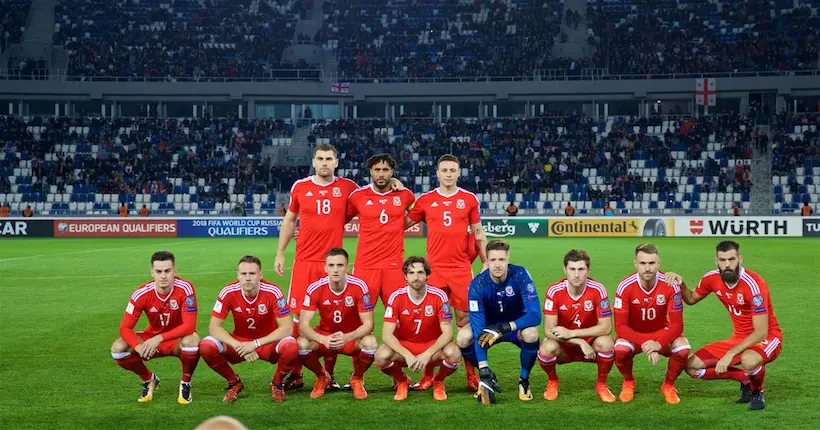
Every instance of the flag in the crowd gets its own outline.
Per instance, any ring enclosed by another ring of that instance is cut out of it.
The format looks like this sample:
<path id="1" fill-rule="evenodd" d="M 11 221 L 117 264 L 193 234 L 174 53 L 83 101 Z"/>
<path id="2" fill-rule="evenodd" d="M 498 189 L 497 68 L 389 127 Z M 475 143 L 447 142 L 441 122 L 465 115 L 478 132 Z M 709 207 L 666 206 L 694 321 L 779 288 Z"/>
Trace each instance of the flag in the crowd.
<path id="1" fill-rule="evenodd" d="M 716 102 L 716 78 L 698 78 L 696 81 L 696 102 L 698 105 L 711 106 L 715 106 Z"/>
<path id="2" fill-rule="evenodd" d="M 331 86 L 331 91 L 335 93 L 345 94 L 349 93 L 349 83 L 345 82 L 334 82 Z"/>

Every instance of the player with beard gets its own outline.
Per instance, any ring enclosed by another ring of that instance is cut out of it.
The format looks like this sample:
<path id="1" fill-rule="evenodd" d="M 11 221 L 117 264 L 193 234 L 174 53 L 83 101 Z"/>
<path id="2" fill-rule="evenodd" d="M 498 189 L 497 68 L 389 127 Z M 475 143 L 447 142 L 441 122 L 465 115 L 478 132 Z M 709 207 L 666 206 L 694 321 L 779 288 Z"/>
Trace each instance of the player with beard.
<path id="1" fill-rule="evenodd" d="M 775 360 L 782 350 L 782 333 L 775 316 L 767 284 L 758 274 L 744 267 L 739 244 L 733 241 L 722 241 L 717 245 L 715 261 L 718 268 L 705 274 L 694 291 L 686 287 L 680 274 L 666 273 L 667 279 L 679 280 L 683 301 L 690 306 L 696 304 L 710 293 L 714 293 L 729 312 L 733 326 L 733 334 L 731 338 L 704 346 L 689 357 L 686 371 L 691 377 L 699 379 L 733 379 L 740 382 L 740 396 L 737 403 L 749 403 L 749 410 L 759 410 L 764 408 L 763 384 L 766 370 L 764 365 Z"/>

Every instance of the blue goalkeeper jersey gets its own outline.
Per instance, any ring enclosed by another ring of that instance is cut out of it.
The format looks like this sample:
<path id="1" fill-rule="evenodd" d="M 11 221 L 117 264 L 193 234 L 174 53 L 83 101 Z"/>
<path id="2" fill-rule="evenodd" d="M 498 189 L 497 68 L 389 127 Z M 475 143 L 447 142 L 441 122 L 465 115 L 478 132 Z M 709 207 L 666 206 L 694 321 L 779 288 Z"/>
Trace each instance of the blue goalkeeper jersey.
<path id="1" fill-rule="evenodd" d="M 541 310 L 539 298 L 532 277 L 524 266 L 509 264 L 507 279 L 502 284 L 497 284 L 492 280 L 489 270 L 485 270 L 474 278 L 470 283 L 468 297 L 470 323 L 476 345 L 477 361 L 486 361 L 486 350 L 479 347 L 477 343 L 478 338 L 485 327 L 498 323 L 515 322 L 518 330 L 539 325 L 541 321 Z"/>

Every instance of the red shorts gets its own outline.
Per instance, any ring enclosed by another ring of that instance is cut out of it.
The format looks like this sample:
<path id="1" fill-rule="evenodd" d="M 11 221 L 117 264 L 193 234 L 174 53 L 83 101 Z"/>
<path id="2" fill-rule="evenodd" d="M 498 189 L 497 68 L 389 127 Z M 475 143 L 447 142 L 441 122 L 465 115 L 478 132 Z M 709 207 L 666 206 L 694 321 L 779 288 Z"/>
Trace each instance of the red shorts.
<path id="1" fill-rule="evenodd" d="M 733 337 L 726 340 L 716 342 L 706 345 L 694 353 L 707 367 L 711 367 L 715 364 L 732 348 L 740 343 L 746 337 Z M 777 335 L 769 335 L 764 341 L 748 348 L 748 349 L 757 353 L 763 358 L 765 364 L 774 361 L 780 354 L 782 347 L 782 341 Z M 733 359 L 731 365 L 733 366 L 739 364 L 741 360 L 741 354 L 737 354 Z"/>
<path id="2" fill-rule="evenodd" d="M 156 354 L 151 358 L 156 358 L 172 356 L 178 356 L 177 347 L 181 339 L 182 338 L 177 338 L 170 340 L 164 340 L 158 345 Z M 136 334 L 143 342 L 159 334 L 146 331 L 142 331 L 140 332 L 136 332 Z"/>
<path id="3" fill-rule="evenodd" d="M 558 355 L 558 364 L 564 364 L 574 362 L 595 362 L 595 359 L 590 360 L 585 358 L 581 348 L 579 345 L 563 342 L 559 342 L 560 347 L 560 351 Z M 593 337 L 583 338 L 586 342 L 592 346 L 595 338 Z"/>
<path id="4" fill-rule="evenodd" d="M 386 303 L 392 293 L 407 284 L 401 267 L 377 269 L 370 269 L 354 267 L 352 274 L 364 281 L 368 287 L 371 297 L 376 298 L 381 298 L 382 303 Z"/>
<path id="5" fill-rule="evenodd" d="M 412 354 L 416 356 L 424 352 L 436 343 L 437 339 L 426 342 L 413 342 L 401 340 L 399 342 L 403 347 L 409 350 Z"/>
<path id="6" fill-rule="evenodd" d="M 324 262 L 309 261 L 307 262 L 295 262 L 292 268 L 292 272 L 288 292 L 288 299 L 291 312 L 294 316 L 294 318 L 298 318 L 307 289 L 311 284 L 319 280 L 327 275 Z"/>
<path id="7" fill-rule="evenodd" d="M 225 344 L 210 336 L 209 336 L 202 340 L 204 341 L 210 341 L 217 345 L 219 351 L 226 359 L 230 364 L 237 364 L 246 360 L 236 352 L 232 346 Z M 279 342 L 267 344 L 255 349 L 255 352 L 259 355 L 260 359 L 273 363 L 277 363 L 280 357 L 278 352 Z M 231 335 L 235 339 L 241 342 L 253 341 L 253 339 L 246 339 Z"/>
<path id="8" fill-rule="evenodd" d="M 468 310 L 468 293 L 469 285 L 473 278 L 473 274 L 471 268 L 456 268 L 434 267 L 431 274 L 428 278 L 428 284 L 439 288 L 446 292 L 453 308 L 465 312 Z"/>
<path id="9" fill-rule="evenodd" d="M 322 356 L 326 356 L 332 354 L 340 354 L 350 356 L 354 354 L 359 350 L 358 345 L 358 339 L 347 341 L 341 349 L 337 350 L 326 348 L 323 344 L 318 344 L 317 350 Z M 332 334 L 321 330 L 314 330 L 318 333 L 323 335 L 327 335 Z"/>
<path id="10" fill-rule="evenodd" d="M 632 350 L 632 355 L 640 354 L 642 352 L 641 345 L 636 345 L 623 338 L 616 338 L 615 345 L 616 349 L 619 345 L 626 346 Z M 677 352 L 677 350 L 671 348 L 671 342 L 670 344 L 661 349 L 658 353 L 663 356 L 670 357 L 672 353 Z M 682 333 L 679 337 L 685 337 Z"/>

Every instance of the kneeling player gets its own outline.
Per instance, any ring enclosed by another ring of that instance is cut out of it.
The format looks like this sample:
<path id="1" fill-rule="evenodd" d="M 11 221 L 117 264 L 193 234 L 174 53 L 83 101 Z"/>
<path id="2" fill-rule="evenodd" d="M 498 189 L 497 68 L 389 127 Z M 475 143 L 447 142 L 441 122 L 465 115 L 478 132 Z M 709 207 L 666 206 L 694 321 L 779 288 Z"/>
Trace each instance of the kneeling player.
<path id="1" fill-rule="evenodd" d="M 200 350 L 203 358 L 210 367 L 225 378 L 229 384 L 223 402 L 234 402 L 245 385 L 229 364 L 236 364 L 243 361 L 253 362 L 259 359 L 278 365 L 271 381 L 272 401 L 281 402 L 285 400 L 283 379 L 297 358 L 298 348 L 296 341 L 292 336 L 292 323 L 286 297 L 277 286 L 262 279 L 261 262 L 256 256 L 244 256 L 239 261 L 237 273 L 238 281 L 225 286 L 220 293 L 213 309 L 209 327 L 210 335 L 200 342 Z M 234 332 L 229 334 L 222 326 L 229 312 L 233 314 Z"/>
<path id="2" fill-rule="evenodd" d="M 557 400 L 559 387 L 556 365 L 578 361 L 597 362 L 598 372 L 595 390 L 603 402 L 612 403 L 617 401 L 607 386 L 607 378 L 614 362 L 614 344 L 610 335 L 612 328 L 612 311 L 609 305 L 607 293 L 603 285 L 588 277 L 590 266 L 590 258 L 585 250 L 571 250 L 564 257 L 564 271 L 566 278 L 550 286 L 544 303 L 544 330 L 546 338 L 542 341 L 538 356 L 540 364 L 547 374 L 549 379 L 543 397 L 547 400 Z"/>
<path id="3" fill-rule="evenodd" d="M 768 287 L 765 281 L 756 273 L 743 267 L 738 242 L 724 241 L 717 245 L 715 259 L 718 269 L 705 274 L 693 292 L 682 285 L 683 300 L 690 305 L 694 305 L 713 291 L 729 312 L 734 329 L 732 338 L 707 345 L 695 352 L 689 359 L 687 371 L 691 377 L 703 379 L 733 379 L 741 382 L 739 403 L 749 403 L 749 410 L 759 410 L 765 407 L 763 388 L 765 365 L 775 360 L 779 355 L 782 348 L 782 333 L 774 312 Z"/>
<path id="4" fill-rule="evenodd" d="M 623 402 L 629 402 L 634 398 L 635 382 L 632 370 L 634 354 L 645 353 L 650 363 L 657 365 L 660 354 L 669 358 L 666 376 L 661 388 L 666 403 L 675 404 L 680 402 L 674 383 L 685 367 L 690 348 L 688 340 L 682 335 L 683 327 L 683 316 L 680 290 L 676 284 L 665 280 L 664 274 L 658 271 L 660 260 L 657 247 L 649 242 L 636 247 L 634 264 L 638 272 L 624 279 L 617 288 L 614 305 L 617 339 L 615 345 L 616 365 L 625 378 L 619 398 Z"/>
<path id="5" fill-rule="evenodd" d="M 373 362 L 373 357 L 378 346 L 376 338 L 372 335 L 373 325 L 373 302 L 366 284 L 360 279 L 346 273 L 349 268 L 347 251 L 340 248 L 333 248 L 327 252 L 325 260 L 325 269 L 328 276 L 310 285 L 304 298 L 303 305 L 299 320 L 299 354 L 303 364 L 317 375 L 317 379 L 310 395 L 313 398 L 321 398 L 331 381 L 331 376 L 319 363 L 319 356 L 342 354 L 352 356 L 354 371 L 349 381 L 355 399 L 366 399 L 368 395 L 363 382 L 363 375 Z M 321 320 L 315 329 L 309 325 L 318 310 Z"/>
<path id="6" fill-rule="evenodd" d="M 196 296 L 193 284 L 176 276 L 174 255 L 166 251 L 158 251 L 151 256 L 151 274 L 154 280 L 141 286 L 132 294 L 120 325 L 120 337 L 112 345 L 111 352 L 118 365 L 139 375 L 143 382 L 139 403 L 152 401 L 154 389 L 158 387 L 160 380 L 145 365 L 142 361 L 160 357 L 178 356 L 182 364 L 182 376 L 180 384 L 178 400 L 179 404 L 188 404 L 192 401 L 190 381 L 199 359 L 199 337 L 195 331 L 197 310 Z M 135 333 L 133 329 L 144 311 L 147 317 L 149 326 L 145 330 Z"/>
<path id="7" fill-rule="evenodd" d="M 376 355 L 376 365 L 386 374 L 394 378 L 397 382 L 394 400 L 406 400 L 410 381 L 397 362 L 401 362 L 413 371 L 423 371 L 431 363 L 440 363 L 441 366 L 433 381 L 433 397 L 437 400 L 447 400 L 444 379 L 455 371 L 462 359 L 458 348 L 452 341 L 453 331 L 451 323 L 452 315 L 447 295 L 440 289 L 427 285 L 427 279 L 431 272 L 431 267 L 425 258 L 416 256 L 407 258 L 402 267 L 408 285 L 396 291 L 389 297 L 385 310 L 383 330 L 383 344 L 378 349 Z"/>
<path id="8" fill-rule="evenodd" d="M 533 280 L 527 269 L 522 266 L 509 264 L 509 243 L 496 239 L 487 244 L 486 250 L 489 268 L 475 277 L 470 284 L 468 296 L 471 332 L 460 331 L 457 337 L 457 342 L 465 358 L 479 368 L 480 381 L 476 396 L 484 405 L 496 402 L 496 391 L 501 392 L 494 374 L 488 365 L 487 350 L 497 342 L 511 342 L 521 348 L 520 359 L 519 400 L 533 400 L 529 385 L 529 375 L 536 360 L 539 344 L 538 326 L 541 321 L 540 304 Z"/>

